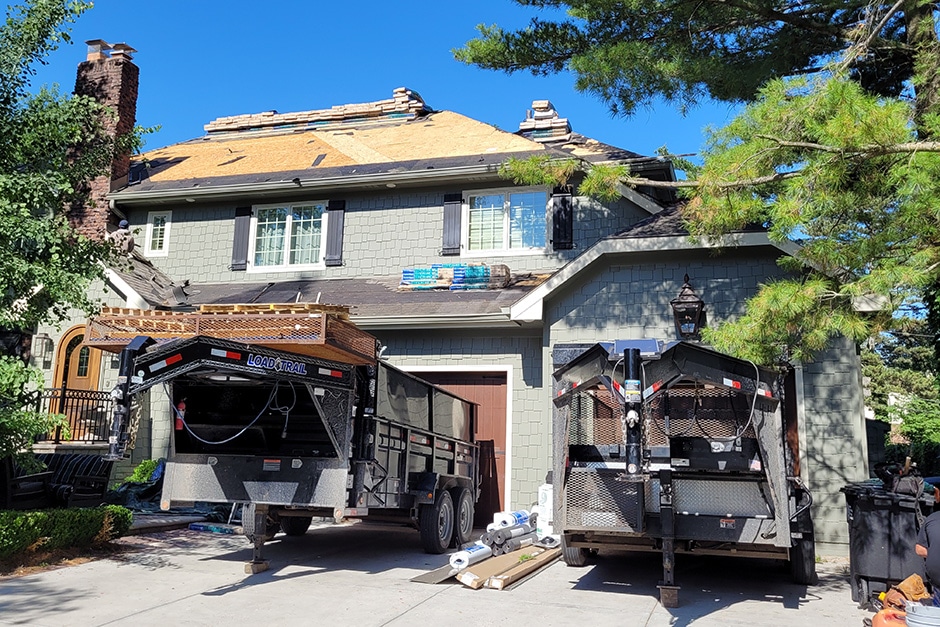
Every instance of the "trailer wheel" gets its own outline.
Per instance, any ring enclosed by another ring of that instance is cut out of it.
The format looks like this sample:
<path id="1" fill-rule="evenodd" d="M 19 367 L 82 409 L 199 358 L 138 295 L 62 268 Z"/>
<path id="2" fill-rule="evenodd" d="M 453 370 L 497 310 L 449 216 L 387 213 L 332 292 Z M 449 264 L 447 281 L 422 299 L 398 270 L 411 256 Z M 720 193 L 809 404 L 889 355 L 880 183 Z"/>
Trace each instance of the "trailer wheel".
<path id="1" fill-rule="evenodd" d="M 245 536 L 250 542 L 254 542 L 258 530 L 255 529 L 255 517 L 256 507 L 254 503 L 248 503 L 243 506 L 241 515 L 243 532 Z M 273 539 L 279 527 L 278 517 L 269 511 L 266 520 L 263 539 L 265 541 Z"/>
<path id="2" fill-rule="evenodd" d="M 459 548 L 464 544 L 470 541 L 473 529 L 474 513 L 474 504 L 471 492 L 468 488 L 457 487 L 451 490 L 452 499 L 455 504 L 456 511 L 453 538 L 450 545 L 454 548 Z"/>
<path id="3" fill-rule="evenodd" d="M 817 576 L 815 568 L 815 542 L 811 539 L 802 539 L 796 540 L 790 551 L 790 566 L 791 576 L 794 582 L 801 585 L 814 585 L 817 581 Z"/>
<path id="4" fill-rule="evenodd" d="M 589 556 L 589 550 L 582 547 L 571 547 L 567 545 L 567 540 L 563 535 L 562 540 L 562 557 L 566 565 L 570 567 L 582 567 L 587 565 Z"/>
<path id="5" fill-rule="evenodd" d="M 448 490 L 440 490 L 433 504 L 422 504 L 419 515 L 419 527 L 422 546 L 427 553 L 436 554 L 444 553 L 449 546 L 454 532 L 455 516 L 453 500 Z"/>
<path id="6" fill-rule="evenodd" d="M 310 526 L 312 521 L 312 517 L 285 516 L 280 518 L 280 529 L 288 536 L 301 536 L 305 535 Z"/>

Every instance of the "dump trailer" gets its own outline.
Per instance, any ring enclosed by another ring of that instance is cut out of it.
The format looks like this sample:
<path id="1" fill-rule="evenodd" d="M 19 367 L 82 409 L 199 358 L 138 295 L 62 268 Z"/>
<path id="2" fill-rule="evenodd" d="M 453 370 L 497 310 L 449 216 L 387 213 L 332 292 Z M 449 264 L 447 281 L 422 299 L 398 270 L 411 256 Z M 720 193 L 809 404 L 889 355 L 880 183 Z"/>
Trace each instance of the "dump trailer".
<path id="1" fill-rule="evenodd" d="M 162 509 L 199 502 L 242 503 L 245 534 L 255 544 L 251 572 L 263 571 L 262 546 L 279 529 L 288 535 L 303 535 L 314 516 L 338 519 L 372 516 L 409 522 L 418 528 L 425 551 L 439 553 L 470 540 L 475 504 L 479 494 L 479 450 L 473 439 L 476 405 L 379 360 L 364 364 L 353 364 L 199 335 L 158 343 L 150 337 L 139 336 L 121 351 L 119 380 L 112 393 L 114 410 L 108 457 L 122 459 L 128 444 L 131 409 L 136 395 L 160 385 L 172 403 L 174 423 L 166 466 L 161 503 Z"/>
<path id="2" fill-rule="evenodd" d="M 810 493 L 799 477 L 799 445 L 791 375 L 772 371 L 689 342 L 664 343 L 656 340 L 623 340 L 590 345 L 557 345 L 554 349 L 554 529 L 562 535 L 564 561 L 571 566 L 583 565 L 600 548 L 662 552 L 663 578 L 659 585 L 661 602 L 669 608 L 679 605 L 674 565 L 677 554 L 728 555 L 789 560 L 794 581 L 808 585 L 815 580 L 815 556 Z"/>

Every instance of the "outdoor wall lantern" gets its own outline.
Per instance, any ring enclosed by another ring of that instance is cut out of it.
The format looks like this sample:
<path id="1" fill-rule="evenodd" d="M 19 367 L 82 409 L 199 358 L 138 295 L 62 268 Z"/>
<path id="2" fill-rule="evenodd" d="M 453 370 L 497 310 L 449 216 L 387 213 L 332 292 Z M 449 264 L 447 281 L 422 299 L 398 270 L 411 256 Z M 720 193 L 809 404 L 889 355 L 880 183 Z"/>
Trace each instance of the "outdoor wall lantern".
<path id="1" fill-rule="evenodd" d="M 670 301 L 674 316 L 677 331 L 682 339 L 694 339 L 698 337 L 701 329 L 704 310 L 704 302 L 694 291 L 689 282 L 690 278 L 687 273 L 684 277 L 684 283 L 677 297 Z"/>
<path id="2" fill-rule="evenodd" d="M 43 370 L 51 367 L 53 358 L 54 348 L 54 341 L 47 333 L 40 333 L 34 336 L 33 342 L 35 345 L 35 356 L 41 361 Z"/>

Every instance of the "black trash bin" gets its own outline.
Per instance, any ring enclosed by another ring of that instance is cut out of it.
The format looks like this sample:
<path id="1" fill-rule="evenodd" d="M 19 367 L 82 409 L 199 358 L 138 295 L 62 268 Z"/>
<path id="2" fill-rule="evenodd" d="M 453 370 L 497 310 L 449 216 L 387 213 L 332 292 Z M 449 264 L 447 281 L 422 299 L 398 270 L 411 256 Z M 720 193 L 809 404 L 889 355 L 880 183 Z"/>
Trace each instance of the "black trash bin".
<path id="1" fill-rule="evenodd" d="M 872 595 L 886 590 L 912 574 L 924 575 L 924 560 L 915 553 L 914 547 L 922 520 L 932 512 L 934 501 L 933 489 L 919 497 L 895 493 L 885 489 L 880 480 L 874 479 L 848 484 L 840 490 L 845 494 L 850 546 L 850 573 L 852 600 L 861 604 L 868 604 Z"/>

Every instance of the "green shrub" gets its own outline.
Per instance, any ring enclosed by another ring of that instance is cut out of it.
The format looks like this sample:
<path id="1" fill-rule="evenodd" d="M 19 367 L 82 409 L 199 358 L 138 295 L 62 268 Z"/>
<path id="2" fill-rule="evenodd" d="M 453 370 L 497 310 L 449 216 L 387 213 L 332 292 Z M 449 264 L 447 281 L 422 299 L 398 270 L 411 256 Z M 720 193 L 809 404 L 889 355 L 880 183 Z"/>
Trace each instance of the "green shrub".
<path id="1" fill-rule="evenodd" d="M 48 550 L 89 546 L 101 544 L 127 534 L 132 522 L 132 513 L 124 507 L 112 505 L 93 508 L 57 509 L 34 511 L 0 511 L 0 559 L 7 559 L 36 546 Z"/>
<path id="2" fill-rule="evenodd" d="M 159 462 L 158 460 L 147 459 L 149 460 L 144 460 L 137 465 L 131 475 L 124 479 L 124 483 L 131 482 L 144 483 L 149 482 L 151 477 Z"/>

